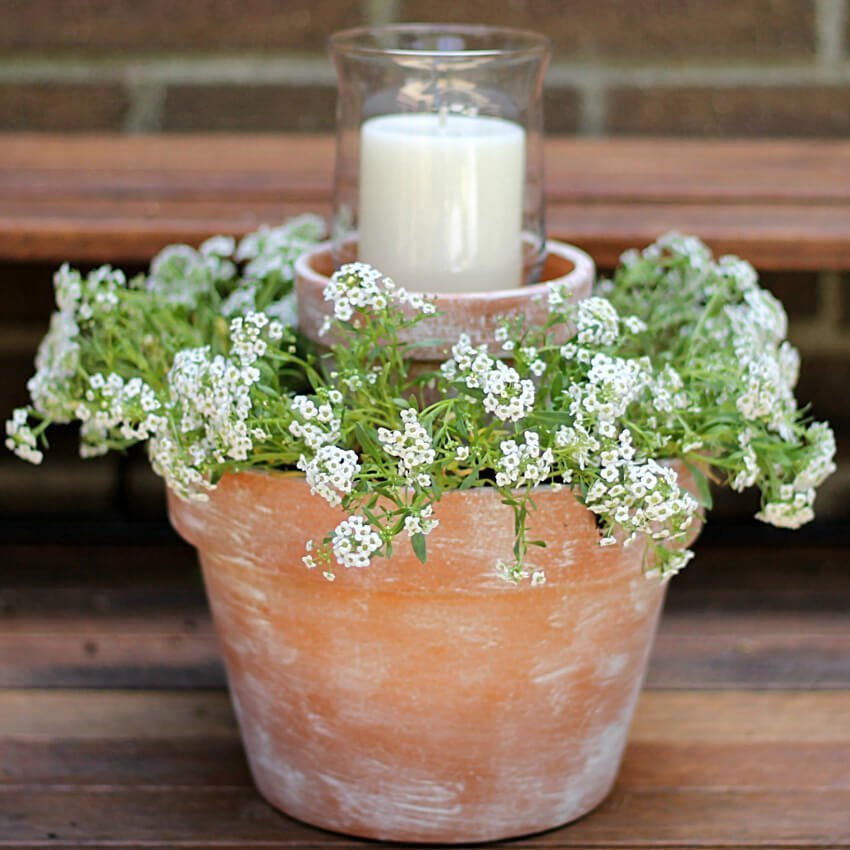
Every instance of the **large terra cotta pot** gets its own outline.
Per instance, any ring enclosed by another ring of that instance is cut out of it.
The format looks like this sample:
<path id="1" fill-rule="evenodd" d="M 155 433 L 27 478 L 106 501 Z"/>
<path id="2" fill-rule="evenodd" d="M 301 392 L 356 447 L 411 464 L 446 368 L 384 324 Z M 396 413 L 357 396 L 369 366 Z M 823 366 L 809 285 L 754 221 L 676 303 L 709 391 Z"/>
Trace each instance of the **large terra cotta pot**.
<path id="1" fill-rule="evenodd" d="M 665 582 L 642 574 L 643 542 L 600 548 L 595 519 L 567 489 L 538 488 L 528 539 L 545 539 L 549 547 L 531 550 L 530 561 L 547 572 L 545 585 L 510 585 L 498 576 L 497 563 L 512 559 L 513 515 L 493 489 L 446 492 L 434 510 L 441 524 L 428 538 L 428 564 L 420 564 L 406 539 L 398 541 L 391 560 L 375 560 L 370 568 L 340 570 L 333 584 L 301 562 L 308 539 L 320 541 L 344 515 L 312 494 L 301 476 L 252 472 L 226 476 L 207 502 L 186 502 L 169 494 L 170 516 L 178 532 L 197 548 L 226 665 L 230 689 L 253 776 L 261 793 L 274 805 L 298 819 L 331 830 L 380 839 L 422 842 L 473 842 L 532 833 L 569 822 L 595 807 L 609 792 L 618 769 L 665 593 Z"/>

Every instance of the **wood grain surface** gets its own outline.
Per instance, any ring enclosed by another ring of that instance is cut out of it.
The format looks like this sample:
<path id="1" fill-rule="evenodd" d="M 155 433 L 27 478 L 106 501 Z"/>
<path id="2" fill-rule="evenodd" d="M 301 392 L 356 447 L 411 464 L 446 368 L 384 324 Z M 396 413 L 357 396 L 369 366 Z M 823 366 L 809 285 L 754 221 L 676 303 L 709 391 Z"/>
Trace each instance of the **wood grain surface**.
<path id="1" fill-rule="evenodd" d="M 308 209 L 327 216 L 332 188 L 333 140 L 328 136 L 34 136 L 0 135 L 0 259 L 15 260 L 144 262 L 165 243 L 176 241 L 196 242 L 215 232 L 239 233 Z M 741 253 L 762 269 L 850 269 L 850 143 L 834 141 L 619 139 L 551 138 L 546 149 L 549 234 L 591 251 L 600 266 L 612 266 L 623 249 L 644 245 L 670 228 L 699 233 L 719 252 Z"/>

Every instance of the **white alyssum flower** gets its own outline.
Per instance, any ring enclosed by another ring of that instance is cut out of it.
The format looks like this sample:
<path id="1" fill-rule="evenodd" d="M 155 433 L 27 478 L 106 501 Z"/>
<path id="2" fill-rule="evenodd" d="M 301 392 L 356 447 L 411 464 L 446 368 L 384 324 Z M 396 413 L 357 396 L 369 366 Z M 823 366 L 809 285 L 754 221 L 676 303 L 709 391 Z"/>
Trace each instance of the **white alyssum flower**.
<path id="1" fill-rule="evenodd" d="M 225 256 L 214 252 L 226 246 L 212 242 L 212 249 L 205 252 L 196 250 L 189 245 L 179 244 L 167 246 L 152 260 L 146 284 L 147 290 L 165 303 L 190 309 L 197 307 L 198 303 L 212 292 L 218 281 L 226 282 L 233 279 L 237 272 L 235 264 Z"/>
<path id="2" fill-rule="evenodd" d="M 72 419 L 75 402 L 71 388 L 71 381 L 75 376 L 79 362 L 79 327 L 75 319 L 73 310 L 61 310 L 53 313 L 48 332 L 39 345 L 35 361 L 36 371 L 26 384 L 35 410 L 57 422 L 67 422 Z"/>
<path id="3" fill-rule="evenodd" d="M 606 299 L 598 297 L 591 297 L 579 302 L 577 310 L 576 321 L 578 342 L 583 345 L 597 345 L 604 346 L 613 345 L 619 337 L 619 316 L 613 305 Z"/>
<path id="4" fill-rule="evenodd" d="M 36 437 L 28 423 L 29 410 L 25 408 L 17 408 L 5 425 L 6 435 L 5 446 L 23 460 L 37 465 L 43 461 L 43 453 L 37 449 Z"/>
<path id="5" fill-rule="evenodd" d="M 793 483 L 794 490 L 805 492 L 817 487 L 830 475 L 837 469 L 834 460 L 836 452 L 836 443 L 833 431 L 826 423 L 816 422 L 808 427 L 805 436 L 812 455 L 805 467 L 796 476 Z"/>
<path id="6" fill-rule="evenodd" d="M 532 380 L 522 378 L 516 369 L 489 355 L 486 344 L 473 348 L 468 334 L 463 334 L 452 348 L 452 358 L 442 364 L 441 370 L 446 379 L 461 381 L 468 389 L 481 389 L 484 394 L 483 404 L 485 411 L 504 421 L 518 422 L 530 414 L 535 402 L 535 389 Z"/>
<path id="7" fill-rule="evenodd" d="M 294 395 L 290 401 L 293 420 L 288 427 L 289 434 L 304 442 L 307 448 L 313 452 L 318 451 L 323 445 L 336 443 L 340 435 L 341 419 L 334 405 L 341 402 L 338 391 L 334 397 L 338 400 L 333 401 L 330 394 L 335 391 L 325 392 L 325 397 L 312 398 L 304 395 Z"/>
<path id="8" fill-rule="evenodd" d="M 404 520 L 404 528 L 410 538 L 417 534 L 428 535 L 439 525 L 439 520 L 433 516 L 433 506 L 429 504 L 424 507 L 417 513 L 407 515 Z"/>
<path id="9" fill-rule="evenodd" d="M 555 436 L 555 444 L 561 454 L 565 454 L 572 462 L 576 464 L 579 470 L 584 470 L 590 465 L 602 446 L 599 440 L 581 421 L 577 421 L 571 426 L 560 426 Z"/>
<path id="10" fill-rule="evenodd" d="M 514 440 L 501 441 L 500 447 L 501 455 L 497 463 L 496 482 L 499 487 L 533 487 L 539 485 L 549 476 L 554 459 L 552 449 L 541 450 L 539 434 L 534 430 L 524 431 L 522 443 L 518 443 Z"/>
<path id="11" fill-rule="evenodd" d="M 87 328 L 114 312 L 119 302 L 119 291 L 127 286 L 124 273 L 107 266 L 97 268 L 84 277 L 65 263 L 54 275 L 57 310 L 52 314 L 49 330 L 39 346 L 35 363 L 36 371 L 27 385 L 36 411 L 58 423 L 71 421 L 76 404 L 72 384 L 79 365 L 81 328 Z"/>
<path id="12" fill-rule="evenodd" d="M 814 488 L 802 491 L 794 491 L 787 500 L 766 503 L 760 512 L 756 514 L 756 518 L 768 524 L 781 528 L 796 529 L 809 522 L 814 518 L 813 504 L 815 496 Z"/>
<path id="13" fill-rule="evenodd" d="M 332 506 L 341 504 L 342 496 L 350 493 L 354 486 L 356 477 L 360 470 L 360 465 L 356 452 L 333 445 L 322 445 L 309 460 L 302 453 L 297 463 L 297 467 L 304 472 L 312 493 L 320 495 Z"/>
<path id="14" fill-rule="evenodd" d="M 359 515 L 353 515 L 342 521 L 333 532 L 331 544 L 334 555 L 338 563 L 345 568 L 363 568 L 370 566 L 372 555 L 381 548 L 382 542 L 377 532 Z"/>
<path id="15" fill-rule="evenodd" d="M 294 263 L 298 256 L 311 247 L 324 236 L 326 227 L 323 220 L 318 216 L 307 214 L 292 218 L 281 225 L 274 227 L 262 226 L 256 231 L 245 236 L 236 248 L 234 258 L 238 262 L 246 262 L 244 273 L 246 278 L 262 282 L 272 279 L 290 283 L 294 277 Z"/>
<path id="16" fill-rule="evenodd" d="M 651 379 L 651 372 L 648 361 L 644 359 L 627 359 L 610 356 L 601 352 L 593 355 L 585 384 L 576 383 L 567 388 L 567 395 L 571 400 L 569 411 L 578 420 L 587 417 L 595 420 L 611 422 L 623 415 L 630 404 L 637 400 Z"/>
<path id="17" fill-rule="evenodd" d="M 358 311 L 380 312 L 385 310 L 391 302 L 401 305 L 407 305 L 415 312 L 425 315 L 433 315 L 436 311 L 434 303 L 421 293 L 412 293 L 396 285 L 392 280 L 370 265 L 358 261 L 344 265 L 333 274 L 324 291 L 324 300 L 333 302 L 335 320 L 346 322 L 350 321 Z"/>
<path id="18" fill-rule="evenodd" d="M 149 439 L 165 426 L 165 420 L 161 413 L 161 404 L 154 389 L 137 376 L 126 381 L 119 375 L 113 372 L 106 376 L 101 373 L 95 373 L 89 377 L 85 399 L 79 403 L 75 412 L 78 419 L 82 422 L 81 431 L 80 454 L 84 457 L 94 457 L 106 453 L 114 443 L 133 443 Z"/>
<path id="19" fill-rule="evenodd" d="M 230 321 L 230 330 L 231 356 L 235 356 L 243 367 L 250 366 L 265 354 L 268 348 L 268 341 L 277 342 L 283 337 L 284 329 L 282 324 L 275 320 L 270 321 L 266 313 L 252 312 L 244 316 L 237 316 Z"/>
<path id="20" fill-rule="evenodd" d="M 432 482 L 429 470 L 435 459 L 436 454 L 429 433 L 419 421 L 416 411 L 409 407 L 401 412 L 402 430 L 392 430 L 382 427 L 377 430 L 378 441 L 389 455 L 398 458 L 398 473 L 410 483 L 426 487 Z"/>
<path id="21" fill-rule="evenodd" d="M 664 540 L 681 535 L 690 527 L 699 510 L 698 502 L 679 486 L 677 472 L 671 467 L 661 465 L 654 460 L 616 461 L 603 467 L 600 478 L 590 486 L 585 498 L 586 506 L 595 513 L 609 517 L 633 539 L 637 534 L 644 534 L 655 540 Z"/>

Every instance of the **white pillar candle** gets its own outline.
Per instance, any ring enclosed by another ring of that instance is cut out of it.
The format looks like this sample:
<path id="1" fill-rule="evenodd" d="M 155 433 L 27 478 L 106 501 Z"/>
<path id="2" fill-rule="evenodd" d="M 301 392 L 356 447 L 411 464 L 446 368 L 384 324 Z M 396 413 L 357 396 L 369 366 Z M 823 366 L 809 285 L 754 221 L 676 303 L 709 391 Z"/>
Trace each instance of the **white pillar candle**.
<path id="1" fill-rule="evenodd" d="M 359 237 L 359 257 L 411 291 L 470 292 L 515 288 L 522 283 L 522 219 L 525 172 L 525 131 L 519 124 L 494 117 L 426 113 L 389 115 L 368 119 L 361 127 Z"/>

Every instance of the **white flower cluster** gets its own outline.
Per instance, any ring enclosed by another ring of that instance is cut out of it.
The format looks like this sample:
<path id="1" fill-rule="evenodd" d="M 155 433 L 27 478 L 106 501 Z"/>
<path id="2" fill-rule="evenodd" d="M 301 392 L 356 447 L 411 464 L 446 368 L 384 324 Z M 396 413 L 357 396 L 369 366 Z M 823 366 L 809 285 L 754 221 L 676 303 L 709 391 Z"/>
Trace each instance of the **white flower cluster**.
<path id="1" fill-rule="evenodd" d="M 575 465 L 582 471 L 592 464 L 601 447 L 599 439 L 579 419 L 570 426 L 561 425 L 555 435 L 555 444 L 562 456 L 569 459 L 570 463 Z"/>
<path id="2" fill-rule="evenodd" d="M 692 270 L 699 273 L 708 269 L 712 261 L 712 254 L 706 245 L 697 237 L 681 234 L 674 230 L 663 235 L 639 254 L 645 259 L 656 260 L 662 256 L 665 252 L 675 257 L 686 260 Z M 620 258 L 625 266 L 632 265 L 639 256 L 637 252 L 627 252 Z"/>
<path id="3" fill-rule="evenodd" d="M 741 466 L 729 482 L 729 486 L 738 493 L 756 484 L 759 474 L 758 459 L 752 445 L 753 434 L 751 428 L 747 428 L 738 435 L 738 444 L 741 450 L 740 460 Z"/>
<path id="4" fill-rule="evenodd" d="M 612 345 L 617 341 L 619 334 L 619 317 L 617 311 L 607 299 L 596 297 L 591 297 L 581 301 L 578 305 L 576 316 L 577 338 L 578 342 L 583 345 L 605 346 Z"/>
<path id="5" fill-rule="evenodd" d="M 439 520 L 433 517 L 433 506 L 429 504 L 424 507 L 417 513 L 407 515 L 404 520 L 404 528 L 410 538 L 417 534 L 428 535 L 439 525 Z"/>
<path id="6" fill-rule="evenodd" d="M 37 449 L 36 437 L 28 423 L 29 410 L 25 408 L 18 408 L 13 411 L 12 417 L 5 423 L 6 435 L 5 446 L 22 459 L 33 464 L 40 464 L 43 459 L 43 453 Z"/>
<path id="7" fill-rule="evenodd" d="M 251 365 L 265 354 L 268 348 L 268 341 L 277 342 L 283 337 L 284 329 L 283 325 L 277 321 L 270 321 L 265 313 L 252 312 L 243 317 L 237 316 L 231 320 L 230 329 L 231 355 L 236 357 L 243 367 Z"/>
<path id="8" fill-rule="evenodd" d="M 308 396 L 298 394 L 291 399 L 291 410 L 294 417 L 288 428 L 289 434 L 303 441 L 307 448 L 315 452 L 325 445 L 335 443 L 340 435 L 341 419 L 334 407 L 342 402 L 342 394 L 337 390 L 329 390 L 318 398 L 318 403 Z"/>
<path id="9" fill-rule="evenodd" d="M 600 422 L 612 422 L 624 414 L 626 410 L 642 393 L 651 380 L 651 368 L 648 359 L 629 359 L 614 357 L 601 352 L 592 355 L 586 383 L 574 383 L 566 390 L 570 400 L 570 412 L 580 424 L 585 416 Z"/>
<path id="10" fill-rule="evenodd" d="M 341 504 L 343 495 L 350 493 L 353 488 L 355 479 L 360 470 L 360 464 L 356 453 L 333 445 L 322 445 L 317 451 L 313 458 L 308 460 L 302 453 L 297 463 L 297 468 L 305 472 L 305 476 L 312 493 L 320 495 L 333 507 Z"/>
<path id="11" fill-rule="evenodd" d="M 293 266 L 296 258 L 311 247 L 325 235 L 325 224 L 319 216 L 307 214 L 291 218 L 281 225 L 273 228 L 263 226 L 258 230 L 245 236 L 236 249 L 234 259 L 238 262 L 246 262 L 243 274 L 247 279 L 262 282 L 274 276 L 280 281 L 291 282 L 294 276 Z"/>
<path id="12" fill-rule="evenodd" d="M 95 373 L 89 377 L 84 401 L 78 403 L 75 414 L 82 424 L 80 434 L 80 454 L 84 457 L 102 456 L 112 447 L 110 442 L 135 442 L 147 440 L 165 426 L 165 420 L 159 412 L 161 405 L 154 390 L 137 376 L 126 381 L 115 372 L 105 376 L 101 373 Z"/>
<path id="13" fill-rule="evenodd" d="M 514 440 L 501 441 L 500 448 L 501 453 L 498 463 L 496 474 L 496 484 L 501 487 L 533 487 L 539 485 L 549 476 L 554 457 L 551 449 L 541 450 L 539 433 L 530 430 L 523 433 L 523 443 L 518 443 Z"/>
<path id="14" fill-rule="evenodd" d="M 282 225 L 272 228 L 264 226 L 258 230 L 245 236 L 235 248 L 233 240 L 217 237 L 221 257 L 232 257 L 238 263 L 246 263 L 237 286 L 221 302 L 220 312 L 228 318 L 238 314 L 260 311 L 258 297 L 275 299 L 263 306 L 261 312 L 285 326 L 297 326 L 298 322 L 295 294 L 292 290 L 295 260 L 325 234 L 323 219 L 312 215 L 304 215 L 289 220 Z"/>
<path id="15" fill-rule="evenodd" d="M 489 355 L 487 346 L 483 344 L 477 348 L 473 347 L 469 335 L 463 334 L 452 348 L 452 357 L 441 365 L 442 376 L 451 381 L 461 381 L 468 389 L 480 389 L 484 392 L 483 406 L 486 411 L 503 421 L 520 421 L 530 413 L 535 404 L 535 387 L 531 379 L 522 379 L 516 369 Z"/>
<path id="16" fill-rule="evenodd" d="M 646 534 L 654 540 L 664 540 L 682 534 L 691 526 L 699 508 L 697 501 L 680 487 L 676 472 L 672 467 L 662 466 L 654 460 L 637 461 L 628 459 L 633 453 L 629 448 L 630 443 L 621 437 L 622 450 L 616 456 L 605 458 L 608 462 L 603 466 L 599 479 L 590 486 L 586 495 L 586 506 L 595 513 L 611 517 L 616 524 L 628 534 L 628 539 L 632 540 L 639 534 Z M 608 538 L 604 543 L 614 541 Z"/>
<path id="17" fill-rule="evenodd" d="M 651 404 L 658 413 L 667 414 L 688 408 L 690 403 L 687 395 L 684 390 L 684 384 L 680 374 L 671 366 L 667 364 L 658 372 L 652 375 L 648 381 L 649 392 L 648 397 Z"/>
<path id="18" fill-rule="evenodd" d="M 127 285 L 123 272 L 104 266 L 94 270 L 84 278 L 65 263 L 54 276 L 57 310 L 52 314 L 49 330 L 39 346 L 35 361 L 36 371 L 27 385 L 36 411 L 56 422 L 67 422 L 72 419 L 75 405 L 71 383 L 78 370 L 80 352 L 79 329 L 115 310 L 119 300 L 118 290 Z"/>
<path id="19" fill-rule="evenodd" d="M 794 440 L 793 424 L 797 410 L 794 392 L 799 370 L 799 353 L 785 338 L 787 331 L 787 317 L 781 303 L 769 292 L 758 286 L 756 273 L 748 263 L 733 257 L 722 257 L 716 265 L 716 269 L 740 296 L 740 302 L 725 306 L 724 313 L 725 323 L 716 323 L 713 329 L 718 339 L 726 344 L 734 353 L 741 389 L 736 401 L 737 410 L 749 421 L 762 421 L 785 440 Z"/>
<path id="20" fill-rule="evenodd" d="M 201 300 L 210 294 L 218 282 L 227 282 L 236 278 L 237 268 L 230 258 L 236 245 L 231 237 L 216 236 L 208 240 L 197 250 L 188 245 L 178 244 L 167 246 L 152 260 L 146 284 L 147 290 L 166 303 L 191 309 L 195 309 Z"/>
<path id="21" fill-rule="evenodd" d="M 791 485 L 783 485 L 780 489 L 780 501 L 768 502 L 756 516 L 756 518 L 768 524 L 781 528 L 796 529 L 809 522 L 814 518 L 813 506 L 815 495 L 814 489 L 798 491 Z"/>
<path id="22" fill-rule="evenodd" d="M 362 516 L 353 515 L 340 522 L 332 534 L 331 544 L 335 558 L 340 565 L 347 568 L 361 568 L 368 567 L 371 562 L 372 555 L 381 548 L 382 542 L 380 536 L 365 520 Z"/>
<path id="23" fill-rule="evenodd" d="M 808 458 L 806 465 L 798 471 L 792 483 L 784 483 L 778 487 L 778 498 L 767 502 L 756 516 L 759 520 L 778 527 L 795 529 L 808 522 L 814 517 L 813 506 L 816 494 L 814 489 L 836 470 L 834 459 L 836 449 L 835 436 L 827 424 L 817 422 L 810 425 L 804 434 Z"/>
<path id="24" fill-rule="evenodd" d="M 68 264 L 63 264 L 54 276 L 54 284 L 57 306 L 60 312 L 72 314 L 79 324 L 113 311 L 120 301 L 116 289 L 126 287 L 126 277 L 122 271 L 104 265 L 89 273 L 84 279 L 77 270 L 69 268 Z"/>
<path id="25" fill-rule="evenodd" d="M 254 444 L 247 423 L 252 408 L 250 390 L 260 377 L 258 369 L 251 365 L 243 366 L 221 355 L 211 356 L 210 349 L 206 347 L 183 350 L 177 353 L 168 375 L 170 408 L 178 418 L 179 429 L 184 435 L 200 431 L 202 435 L 188 449 L 195 465 L 200 466 L 207 462 L 223 463 L 228 459 L 244 461 Z"/>
<path id="26" fill-rule="evenodd" d="M 806 465 L 796 476 L 792 486 L 797 491 L 806 491 L 819 486 L 837 469 L 834 460 L 836 452 L 836 443 L 834 433 L 826 423 L 816 422 L 809 426 L 805 435 L 806 440 L 811 456 Z"/>
<path id="27" fill-rule="evenodd" d="M 430 436 L 419 421 L 415 410 L 408 408 L 401 412 L 403 430 L 390 430 L 382 427 L 377 429 L 377 438 L 388 455 L 398 458 L 398 472 L 411 485 L 415 483 L 422 487 L 428 487 L 431 483 L 431 477 L 428 470 L 435 460 L 435 453 Z"/>
<path id="28" fill-rule="evenodd" d="M 335 320 L 349 322 L 357 312 L 382 312 L 392 302 L 401 305 L 406 305 L 415 312 L 425 316 L 436 314 L 436 309 L 432 301 L 420 293 L 414 293 L 397 286 L 390 278 L 384 276 L 380 271 L 365 263 L 357 262 L 344 265 L 333 274 L 324 291 L 324 300 L 333 302 Z"/>

